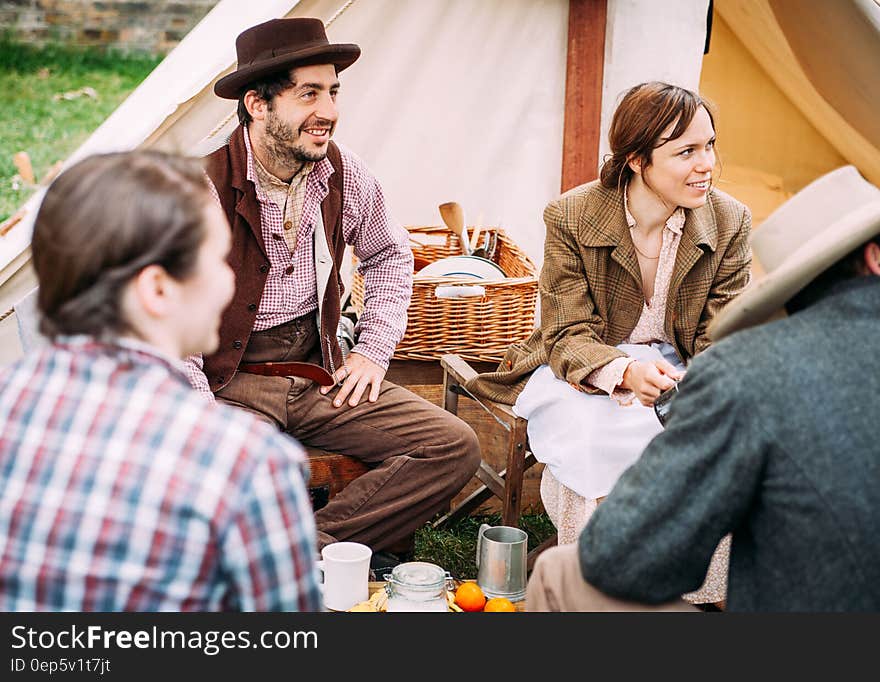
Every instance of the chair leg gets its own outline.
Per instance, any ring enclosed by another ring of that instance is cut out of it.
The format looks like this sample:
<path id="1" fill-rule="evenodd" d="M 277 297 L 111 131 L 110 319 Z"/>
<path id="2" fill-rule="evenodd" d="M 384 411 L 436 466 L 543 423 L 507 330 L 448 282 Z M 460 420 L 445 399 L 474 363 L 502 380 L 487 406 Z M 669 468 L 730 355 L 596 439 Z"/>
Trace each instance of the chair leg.
<path id="1" fill-rule="evenodd" d="M 448 370 L 444 369 L 444 390 L 443 397 L 445 410 L 455 415 L 458 415 L 458 394 L 454 391 L 453 387 L 459 385 L 459 383 L 451 374 Z"/>
<path id="2" fill-rule="evenodd" d="M 527 439 L 527 420 L 518 417 L 514 423 L 510 435 L 508 447 L 503 506 L 503 520 L 505 525 L 518 527 L 521 515 L 521 499 Z"/>
<path id="3" fill-rule="evenodd" d="M 491 414 L 508 430 L 507 465 L 503 472 L 498 472 L 484 461 L 476 477 L 484 484 L 459 505 L 434 523 L 434 527 L 442 526 L 469 513 L 494 495 L 501 499 L 503 524 L 518 528 L 521 517 L 521 503 L 524 471 L 535 463 L 534 455 L 528 453 L 527 430 L 527 421 L 517 417 L 508 407 L 490 403 L 480 405 Z M 476 371 L 458 356 L 450 354 L 442 356 L 441 365 L 444 370 L 444 409 L 457 416 L 459 395 L 458 389 L 471 377 L 476 376 Z"/>

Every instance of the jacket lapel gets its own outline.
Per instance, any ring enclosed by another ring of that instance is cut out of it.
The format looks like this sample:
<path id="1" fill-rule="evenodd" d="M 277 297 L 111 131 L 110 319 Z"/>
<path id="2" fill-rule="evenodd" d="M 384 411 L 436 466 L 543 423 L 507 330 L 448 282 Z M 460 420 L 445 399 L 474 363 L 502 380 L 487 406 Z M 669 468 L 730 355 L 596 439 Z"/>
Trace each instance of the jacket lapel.
<path id="1" fill-rule="evenodd" d="M 329 181 L 336 171 L 328 155 L 314 167 L 308 181 L 316 184 L 314 192 L 318 199 L 326 236 L 328 243 L 332 245 L 334 241 L 333 234 L 335 227 L 335 221 L 329 207 L 334 201 L 336 206 L 341 206 L 342 198 L 336 183 Z M 329 200 L 327 195 L 332 195 Z"/>
<path id="2" fill-rule="evenodd" d="M 235 208 L 236 213 L 241 216 L 250 228 L 264 255 L 267 255 L 262 232 L 262 222 L 259 205 L 255 191 L 249 191 L 247 185 L 252 182 L 247 179 L 247 152 L 244 140 L 244 128 L 240 125 L 234 132 L 229 140 L 231 164 L 231 184 L 237 191 L 238 198 Z"/>
<path id="3" fill-rule="evenodd" d="M 642 293 L 641 274 L 635 250 L 626 221 L 622 193 L 600 187 L 598 200 L 592 209 L 585 210 L 582 215 L 581 240 L 584 245 L 594 247 L 609 246 L 614 247 L 610 257 L 621 266 L 631 277 L 638 292 Z"/>
<path id="4" fill-rule="evenodd" d="M 616 261 L 620 266 L 630 274 L 637 286 L 637 288 L 643 295 L 643 289 L 641 279 L 641 272 L 631 238 L 629 235 L 623 237 L 611 254 L 612 259 Z"/>
<path id="5" fill-rule="evenodd" d="M 686 217 L 677 252 L 675 264 L 670 282 L 666 306 L 666 319 L 671 320 L 670 313 L 674 310 L 678 297 L 679 288 L 683 280 L 704 253 L 700 245 L 707 246 L 713 253 L 716 248 L 717 231 L 715 218 L 711 206 L 711 202 L 707 202 L 704 206 L 697 209 L 686 211 Z"/>

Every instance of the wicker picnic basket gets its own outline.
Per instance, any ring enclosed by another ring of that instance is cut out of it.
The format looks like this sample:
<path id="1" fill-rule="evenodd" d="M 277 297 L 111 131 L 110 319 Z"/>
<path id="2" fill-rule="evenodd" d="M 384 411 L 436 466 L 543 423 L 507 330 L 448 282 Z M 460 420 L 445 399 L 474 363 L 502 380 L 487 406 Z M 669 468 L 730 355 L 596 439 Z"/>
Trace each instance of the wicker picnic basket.
<path id="1" fill-rule="evenodd" d="M 412 360 L 435 360 L 448 353 L 458 354 L 467 360 L 499 362 L 510 344 L 527 338 L 533 332 L 538 285 L 536 268 L 526 254 L 498 227 L 486 227 L 483 231 L 496 238 L 492 260 L 507 274 L 505 278 L 476 280 L 468 277 L 429 277 L 415 279 L 405 335 L 397 347 L 394 358 Z M 430 262 L 462 254 L 458 236 L 441 226 L 409 226 L 408 230 L 414 257 Z M 485 295 L 459 298 L 438 298 L 434 292 L 439 285 L 478 285 L 485 290 Z M 363 312 L 364 290 L 362 277 L 356 270 L 352 282 L 352 304 L 359 315 Z"/>

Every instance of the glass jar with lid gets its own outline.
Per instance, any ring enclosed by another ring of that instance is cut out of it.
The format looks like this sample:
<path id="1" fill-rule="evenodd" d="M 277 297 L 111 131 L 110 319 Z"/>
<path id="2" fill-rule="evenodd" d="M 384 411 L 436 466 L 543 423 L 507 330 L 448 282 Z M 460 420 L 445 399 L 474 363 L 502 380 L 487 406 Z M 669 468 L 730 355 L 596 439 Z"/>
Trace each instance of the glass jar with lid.
<path id="1" fill-rule="evenodd" d="M 394 567 L 391 574 L 384 575 L 388 597 L 387 612 L 448 612 L 446 596 L 447 589 L 453 589 L 454 584 L 450 575 L 437 565 L 425 562 L 407 562 Z"/>

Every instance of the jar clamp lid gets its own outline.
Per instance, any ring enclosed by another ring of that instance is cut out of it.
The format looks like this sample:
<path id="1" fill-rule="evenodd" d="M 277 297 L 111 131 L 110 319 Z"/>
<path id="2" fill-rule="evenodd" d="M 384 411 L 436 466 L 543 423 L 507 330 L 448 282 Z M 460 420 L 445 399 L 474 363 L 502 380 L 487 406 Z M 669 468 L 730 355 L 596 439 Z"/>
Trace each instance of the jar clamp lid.
<path id="1" fill-rule="evenodd" d="M 440 567 L 434 564 L 426 562 L 407 562 L 394 567 L 391 574 L 386 574 L 382 577 L 387 581 L 386 589 L 391 593 L 392 588 L 397 591 L 405 592 L 413 596 L 421 594 L 428 595 L 434 594 L 441 589 L 452 589 L 453 584 L 451 575 Z"/>

